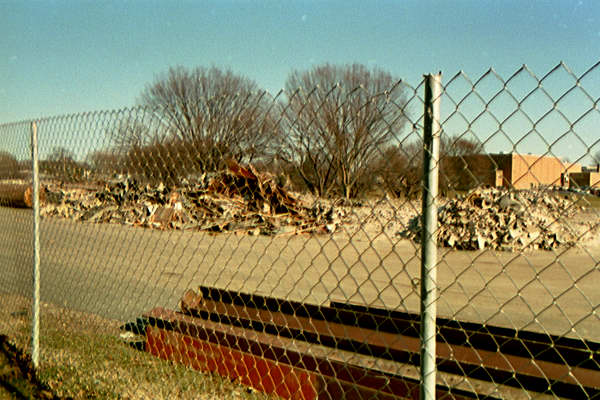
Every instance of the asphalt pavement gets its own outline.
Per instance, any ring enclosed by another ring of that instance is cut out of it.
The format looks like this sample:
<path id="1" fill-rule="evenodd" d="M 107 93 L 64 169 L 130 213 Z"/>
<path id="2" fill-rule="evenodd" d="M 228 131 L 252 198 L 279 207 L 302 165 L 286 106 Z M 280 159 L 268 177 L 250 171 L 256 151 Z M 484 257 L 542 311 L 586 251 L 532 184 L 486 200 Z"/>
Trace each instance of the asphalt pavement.
<path id="1" fill-rule="evenodd" d="M 122 321 L 129 321 L 156 306 L 175 308 L 184 290 L 204 285 L 319 304 L 334 300 L 373 305 L 411 312 L 419 312 L 419 295 L 420 248 L 409 241 L 386 237 L 369 238 L 365 233 L 349 238 L 341 233 L 332 236 L 280 236 L 276 237 L 155 230 L 111 224 L 93 224 L 53 218 L 41 221 L 41 301 Z M 471 252 L 440 250 L 438 273 L 439 296 L 438 314 L 445 317 L 600 341 L 600 323 L 597 312 L 600 301 L 600 248 L 596 246 L 557 252 L 535 251 L 522 254 L 489 251 Z M 32 286 L 32 210 L 0 207 L 0 292 L 30 295 Z"/>

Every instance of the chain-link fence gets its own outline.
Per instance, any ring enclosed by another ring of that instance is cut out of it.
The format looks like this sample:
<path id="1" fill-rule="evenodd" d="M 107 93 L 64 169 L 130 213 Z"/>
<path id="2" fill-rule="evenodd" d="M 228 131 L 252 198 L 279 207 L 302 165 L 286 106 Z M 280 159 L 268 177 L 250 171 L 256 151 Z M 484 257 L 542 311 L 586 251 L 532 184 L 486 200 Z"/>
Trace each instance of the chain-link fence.
<path id="1" fill-rule="evenodd" d="M 43 389 L 40 393 L 75 398 L 291 398 L 295 399 L 498 398 L 600 398 L 600 289 L 600 127 L 600 65 L 577 77 L 562 63 L 545 75 L 537 75 L 525 66 L 506 78 L 491 70 L 474 80 L 464 74 L 427 76 L 421 83 L 388 82 L 306 86 L 275 95 L 240 91 L 224 85 L 209 94 L 198 90 L 158 90 L 150 106 L 57 117 L 0 125 L 1 312 L 0 331 L 33 357 Z M 35 222 L 35 184 L 39 178 L 39 222 Z M 32 137 L 37 135 L 37 169 L 32 167 Z M 33 274 L 35 253 L 40 260 Z"/>

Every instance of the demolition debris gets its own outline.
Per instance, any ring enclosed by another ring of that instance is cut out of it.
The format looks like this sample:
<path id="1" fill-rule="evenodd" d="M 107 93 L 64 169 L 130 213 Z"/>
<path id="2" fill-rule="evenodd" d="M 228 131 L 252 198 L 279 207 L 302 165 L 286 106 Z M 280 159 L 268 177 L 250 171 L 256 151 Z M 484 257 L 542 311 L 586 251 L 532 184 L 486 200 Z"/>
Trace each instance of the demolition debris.
<path id="1" fill-rule="evenodd" d="M 98 223 L 115 223 L 161 229 L 198 230 L 212 232 L 244 232 L 254 235 L 263 234 L 267 235 L 309 232 L 334 232 L 340 223 L 332 209 L 327 209 L 318 204 L 312 207 L 306 207 L 295 197 L 281 186 L 268 174 L 259 174 L 252 166 L 244 167 L 231 162 L 227 171 L 203 175 L 192 180 L 183 180 L 181 187 L 171 188 L 161 183 L 155 185 L 143 184 L 131 177 L 126 177 L 107 183 L 103 188 L 91 189 L 63 189 L 57 186 L 46 187 L 46 202 L 41 210 L 41 216 L 54 216 Z"/>
<path id="2" fill-rule="evenodd" d="M 439 245 L 460 250 L 481 250 L 487 248 L 495 250 L 516 251 L 528 249 L 537 249 L 550 250 L 562 247 L 570 247 L 581 241 L 597 228 L 598 224 L 591 222 L 576 222 L 569 218 L 582 211 L 582 207 L 558 194 L 550 192 L 520 191 L 510 191 L 506 189 L 477 189 L 461 197 L 447 201 L 447 203 L 439 208 L 438 219 L 439 223 L 438 238 Z M 421 216 L 416 216 L 411 220 L 407 229 L 398 234 L 416 241 L 421 240 Z"/>
<path id="3" fill-rule="evenodd" d="M 20 183 L 0 183 L 0 205 L 22 208 L 33 208 L 33 190 L 32 185 L 26 184 Z M 40 201 L 44 201 L 45 192 L 40 192 L 39 197 Z"/>
<path id="4" fill-rule="evenodd" d="M 421 218 L 417 213 L 417 205 L 406 201 L 398 207 L 388 199 L 374 203 L 348 204 L 322 199 L 307 200 L 288 191 L 270 174 L 261 174 L 251 166 L 244 167 L 231 161 L 228 170 L 199 176 L 185 180 L 177 187 L 168 187 L 163 184 L 143 184 L 128 175 L 97 187 L 65 188 L 59 184 L 49 185 L 44 189 L 45 199 L 41 208 L 41 215 L 98 223 L 112 223 L 166 230 L 190 230 L 270 235 L 344 232 L 352 236 L 361 230 L 370 235 L 394 234 L 417 241 L 421 240 Z M 596 218 L 586 220 L 579 215 L 584 210 L 565 193 L 548 191 L 517 191 L 505 189 L 475 189 L 466 195 L 445 201 L 439 209 L 438 245 L 459 250 L 479 250 L 486 249 L 512 251 L 531 249 L 549 250 L 571 246 L 587 241 L 600 228 Z M 24 190 L 15 192 L 21 197 Z"/>

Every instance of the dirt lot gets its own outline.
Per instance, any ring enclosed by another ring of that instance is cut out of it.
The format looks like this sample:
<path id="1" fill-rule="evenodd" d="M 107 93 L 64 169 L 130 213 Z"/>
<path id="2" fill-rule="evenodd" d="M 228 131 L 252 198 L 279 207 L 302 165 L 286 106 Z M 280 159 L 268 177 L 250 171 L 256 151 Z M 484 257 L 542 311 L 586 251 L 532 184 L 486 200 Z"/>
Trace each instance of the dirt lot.
<path id="1" fill-rule="evenodd" d="M 117 379 L 126 392 L 130 381 L 145 382 L 147 366 L 156 360 L 145 359 L 140 362 L 140 353 L 123 348 L 118 338 L 118 323 L 131 320 L 155 306 L 174 308 L 185 289 L 205 285 L 320 304 L 334 300 L 365 304 L 418 313 L 419 306 L 420 246 L 395 234 L 416 214 L 417 205 L 408 207 L 360 208 L 354 210 L 354 224 L 333 234 L 283 234 L 275 236 L 184 231 L 167 231 L 111 224 L 98 224 L 46 217 L 41 224 L 41 300 L 48 303 L 42 314 L 43 341 L 46 374 L 42 382 L 51 382 L 50 389 L 81 399 L 92 392 L 111 399 L 111 387 Z M 549 251 L 535 250 L 520 252 L 439 250 L 438 284 L 439 288 L 438 312 L 440 316 L 591 340 L 600 342 L 598 307 L 600 303 L 600 237 L 572 248 Z M 0 208 L 0 299 L 31 294 L 31 210 Z M 15 301 L 3 302 L 0 333 L 16 334 L 17 342 L 27 350 L 29 306 Z M 151 393 L 157 393 L 168 370 L 154 365 L 155 375 L 141 385 Z M 598 222 L 598 209 L 587 209 L 573 217 L 576 222 Z M 124 365 L 136 365 L 137 373 L 120 380 L 111 371 Z M 23 393 L 40 393 L 48 388 L 20 379 Z M 97 323 L 77 311 L 90 313 L 112 323 Z M 210 391 L 232 392 L 218 381 Z M 189 379 L 193 388 L 196 377 L 175 371 L 183 379 Z M 5 371 L 18 374 L 13 362 Z M 91 345 L 95 352 L 92 361 L 87 357 Z M 66 379 L 69 387 L 58 384 Z M 118 347 L 120 356 L 113 360 Z"/>
<path id="2" fill-rule="evenodd" d="M 322 304 L 333 299 L 387 307 L 404 311 L 419 312 L 418 284 L 420 248 L 410 241 L 369 229 L 352 234 L 259 236 L 181 231 L 162 231 L 108 224 L 80 223 L 62 219 L 47 218 L 41 222 L 42 300 L 123 321 L 128 320 L 155 306 L 175 307 L 178 299 L 186 289 L 206 285 Z M 527 329 L 600 341 L 597 311 L 600 299 L 597 283 L 600 279 L 600 247 L 598 241 L 566 250 L 516 253 L 492 251 L 456 251 L 441 249 L 438 276 L 440 292 L 438 311 L 441 316 L 475 321 L 521 329 Z M 0 254 L 0 291 L 12 293 L 29 293 L 31 285 L 31 210 L 1 208 L 0 213 L 2 250 Z M 595 210 L 588 216 L 598 218 Z"/>

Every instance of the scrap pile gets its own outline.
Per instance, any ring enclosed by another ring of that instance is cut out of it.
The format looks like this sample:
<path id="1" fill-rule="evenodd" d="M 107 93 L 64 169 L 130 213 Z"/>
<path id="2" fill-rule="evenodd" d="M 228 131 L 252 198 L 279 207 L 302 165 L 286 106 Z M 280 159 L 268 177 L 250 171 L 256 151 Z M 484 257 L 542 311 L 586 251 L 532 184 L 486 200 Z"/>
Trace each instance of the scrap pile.
<path id="1" fill-rule="evenodd" d="M 304 206 L 300 201 L 281 186 L 269 174 L 259 174 L 252 166 L 244 167 L 231 162 L 227 171 L 203 175 L 193 180 L 182 180 L 182 184 L 175 188 L 170 188 L 161 183 L 154 185 L 143 185 L 131 177 L 127 177 L 107 183 L 104 187 L 97 190 L 75 189 L 64 189 L 57 187 L 46 187 L 46 201 L 41 210 L 41 216 L 56 216 L 82 221 L 115 223 L 161 229 L 200 230 L 214 232 L 246 232 L 254 235 L 290 233 L 335 231 L 337 227 L 330 211 L 316 205 L 311 208 Z"/>
<path id="2" fill-rule="evenodd" d="M 438 238 L 439 245 L 462 250 L 480 250 L 486 248 L 495 250 L 516 251 L 528 249 L 537 249 L 550 250 L 566 246 L 573 246 L 591 232 L 594 227 L 593 223 L 579 223 L 566 219 L 582 209 L 576 204 L 554 193 L 525 191 L 513 192 L 503 189 L 476 189 L 461 197 L 450 200 L 439 208 L 438 219 L 439 223 Z M 418 241 L 421 237 L 421 217 L 417 216 L 411 220 L 408 228 L 398 234 Z"/>
<path id="3" fill-rule="evenodd" d="M 0 205 L 5 206 L 9 206 L 23 208 L 33 208 L 33 190 L 32 186 L 21 181 L 16 181 L 14 182 L 4 182 L 0 183 Z M 40 201 L 44 201 L 45 192 L 40 192 L 39 197 Z"/>

